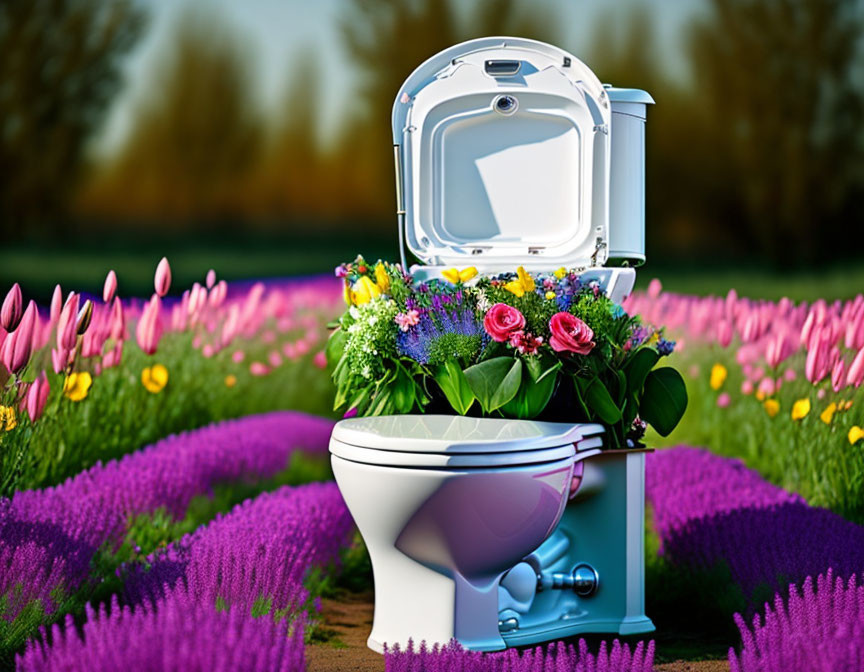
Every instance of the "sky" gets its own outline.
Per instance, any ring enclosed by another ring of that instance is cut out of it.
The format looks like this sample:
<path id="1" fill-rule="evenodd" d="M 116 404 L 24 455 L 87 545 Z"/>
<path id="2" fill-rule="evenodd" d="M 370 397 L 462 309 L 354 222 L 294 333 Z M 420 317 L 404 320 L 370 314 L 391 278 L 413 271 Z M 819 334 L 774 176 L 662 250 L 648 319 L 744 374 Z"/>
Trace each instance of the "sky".
<path id="1" fill-rule="evenodd" d="M 172 26 L 190 3 L 222 15 L 238 34 L 253 61 L 260 101 L 265 109 L 276 104 L 290 79 L 291 58 L 304 51 L 318 49 L 324 78 L 322 127 L 325 134 L 339 128 L 341 104 L 352 90 L 352 69 L 346 65 L 340 44 L 338 18 L 349 0 L 135 0 L 150 17 L 147 31 L 127 60 L 125 67 L 125 87 L 112 106 L 102 132 L 96 141 L 95 149 L 98 154 L 109 154 L 122 143 L 130 128 L 136 102 L 153 94 L 152 72 L 172 36 Z M 704 6 L 705 0 L 644 0 L 654 11 L 662 56 L 671 75 L 680 75 L 680 27 Z M 545 0 L 558 12 L 570 50 L 579 58 L 578 45 L 590 43 L 590 31 L 596 17 L 605 10 L 622 11 L 636 0 Z M 454 0 L 454 6 L 466 11 L 476 4 L 474 0 Z M 518 0 L 529 7 L 540 0 Z"/>

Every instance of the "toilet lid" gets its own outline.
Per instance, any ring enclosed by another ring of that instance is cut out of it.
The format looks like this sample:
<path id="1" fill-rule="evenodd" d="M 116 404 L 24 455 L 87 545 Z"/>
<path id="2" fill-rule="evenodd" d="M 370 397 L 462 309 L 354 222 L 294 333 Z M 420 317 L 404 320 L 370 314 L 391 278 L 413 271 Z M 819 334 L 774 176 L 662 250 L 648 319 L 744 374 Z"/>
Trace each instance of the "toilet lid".
<path id="1" fill-rule="evenodd" d="M 523 452 L 570 446 L 603 433 L 604 429 L 600 424 L 563 423 L 495 418 L 476 418 L 454 415 L 417 415 L 377 416 L 347 419 L 336 423 L 332 433 L 332 440 L 348 446 L 388 451 L 444 455 L 482 455 Z"/>
<path id="2" fill-rule="evenodd" d="M 427 60 L 405 81 L 394 104 L 392 123 L 404 213 L 404 243 L 424 263 L 450 266 L 475 265 L 483 272 L 510 270 L 519 265 L 535 268 L 582 268 L 602 266 L 607 257 L 610 111 L 608 95 L 594 73 L 571 54 L 548 44 L 520 38 L 494 37 L 469 41 L 446 50 Z M 496 105 L 503 96 L 513 102 L 505 111 Z"/>

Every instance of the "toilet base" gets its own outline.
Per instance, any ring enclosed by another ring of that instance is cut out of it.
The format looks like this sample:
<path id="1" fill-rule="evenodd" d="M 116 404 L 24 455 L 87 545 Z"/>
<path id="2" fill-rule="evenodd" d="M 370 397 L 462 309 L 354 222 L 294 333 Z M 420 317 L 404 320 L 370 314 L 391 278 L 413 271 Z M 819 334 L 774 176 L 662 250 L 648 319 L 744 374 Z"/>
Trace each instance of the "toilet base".
<path id="1" fill-rule="evenodd" d="M 515 647 L 531 645 L 584 634 L 610 634 L 624 636 L 650 633 L 656 629 L 651 619 L 646 616 L 622 619 L 599 619 L 581 620 L 577 623 L 566 624 L 561 622 L 527 628 L 511 634 L 504 634 L 503 638 L 508 647 Z"/>

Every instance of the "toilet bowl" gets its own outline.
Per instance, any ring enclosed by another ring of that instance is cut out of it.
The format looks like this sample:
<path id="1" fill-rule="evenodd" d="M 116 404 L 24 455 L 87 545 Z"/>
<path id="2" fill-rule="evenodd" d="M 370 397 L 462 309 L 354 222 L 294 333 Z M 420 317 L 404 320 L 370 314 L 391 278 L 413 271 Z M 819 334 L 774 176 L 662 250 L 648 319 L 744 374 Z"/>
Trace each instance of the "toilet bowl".
<path id="1" fill-rule="evenodd" d="M 375 583 L 375 614 L 368 645 L 379 653 L 386 646 L 425 641 L 429 646 L 457 639 L 464 647 L 485 652 L 506 647 L 498 629 L 499 578 L 552 535 L 561 517 L 570 492 L 574 463 L 599 453 L 599 426 L 485 418 L 404 415 L 348 419 L 335 425 L 330 444 L 332 466 L 336 481 L 370 553 Z"/>

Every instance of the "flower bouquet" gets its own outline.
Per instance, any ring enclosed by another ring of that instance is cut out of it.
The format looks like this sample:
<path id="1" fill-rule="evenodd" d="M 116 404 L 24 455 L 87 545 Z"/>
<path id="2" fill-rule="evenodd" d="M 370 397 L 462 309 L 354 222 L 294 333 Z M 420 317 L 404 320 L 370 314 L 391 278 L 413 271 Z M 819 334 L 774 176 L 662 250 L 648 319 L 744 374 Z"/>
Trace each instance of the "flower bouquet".
<path id="1" fill-rule="evenodd" d="M 514 272 L 485 278 L 474 268 L 444 270 L 440 278 L 417 284 L 399 265 L 382 262 L 369 264 L 361 257 L 336 269 L 344 283 L 344 295 L 349 307 L 335 326 L 326 350 L 336 388 L 335 408 L 362 415 L 401 414 L 423 412 L 574 422 L 600 422 L 607 428 L 607 448 L 637 447 L 649 423 L 660 435 L 668 435 L 681 419 L 688 403 L 684 380 L 673 367 L 655 367 L 661 358 L 672 353 L 675 343 L 665 339 L 662 330 L 647 326 L 609 299 L 596 283 L 583 281 L 578 273 L 562 268 L 552 273 L 529 273 L 520 267 Z"/>

